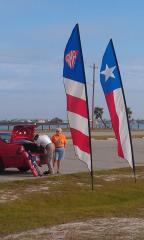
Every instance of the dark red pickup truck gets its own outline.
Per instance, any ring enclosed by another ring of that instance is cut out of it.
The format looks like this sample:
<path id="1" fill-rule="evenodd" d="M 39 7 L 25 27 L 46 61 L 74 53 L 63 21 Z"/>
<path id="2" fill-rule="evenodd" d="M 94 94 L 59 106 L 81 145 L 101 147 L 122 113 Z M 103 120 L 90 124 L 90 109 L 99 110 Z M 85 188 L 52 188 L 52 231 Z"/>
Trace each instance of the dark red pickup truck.
<path id="1" fill-rule="evenodd" d="M 38 175 L 32 160 L 33 156 L 39 166 L 40 164 L 40 157 L 43 153 L 43 150 L 38 147 L 37 146 L 33 141 L 34 133 L 36 126 L 37 125 L 17 125 L 16 127 L 15 125 L 11 134 L 10 139 L 9 141 L 6 141 L 1 138 L 0 139 L 0 173 L 4 172 L 5 168 L 17 168 L 22 172 L 28 171 L 30 169 L 32 172 L 34 176 Z"/>

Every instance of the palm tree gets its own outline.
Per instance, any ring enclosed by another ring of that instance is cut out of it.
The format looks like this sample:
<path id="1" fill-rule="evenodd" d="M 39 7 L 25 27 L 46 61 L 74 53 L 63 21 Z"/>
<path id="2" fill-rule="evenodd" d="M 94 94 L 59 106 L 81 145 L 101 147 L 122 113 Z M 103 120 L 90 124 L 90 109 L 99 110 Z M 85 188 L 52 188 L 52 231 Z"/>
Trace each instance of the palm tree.
<path id="1" fill-rule="evenodd" d="M 100 119 L 104 125 L 105 129 L 106 128 L 106 124 L 102 118 L 103 112 L 104 112 L 103 108 L 97 107 L 95 107 L 94 110 L 95 119 Z"/>
<path id="2" fill-rule="evenodd" d="M 54 124 L 60 124 L 64 121 L 63 120 L 57 117 L 54 118 L 49 121 L 49 123 Z"/>

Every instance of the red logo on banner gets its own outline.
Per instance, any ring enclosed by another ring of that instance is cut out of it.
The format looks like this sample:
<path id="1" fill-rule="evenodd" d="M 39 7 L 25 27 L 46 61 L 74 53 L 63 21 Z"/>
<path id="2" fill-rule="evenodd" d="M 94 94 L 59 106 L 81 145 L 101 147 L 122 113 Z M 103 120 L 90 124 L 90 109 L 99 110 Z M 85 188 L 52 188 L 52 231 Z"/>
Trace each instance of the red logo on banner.
<path id="1" fill-rule="evenodd" d="M 78 51 L 76 50 L 72 50 L 65 56 L 65 60 L 67 64 L 68 64 L 71 69 L 73 69 L 75 65 L 77 54 L 78 56 Z"/>

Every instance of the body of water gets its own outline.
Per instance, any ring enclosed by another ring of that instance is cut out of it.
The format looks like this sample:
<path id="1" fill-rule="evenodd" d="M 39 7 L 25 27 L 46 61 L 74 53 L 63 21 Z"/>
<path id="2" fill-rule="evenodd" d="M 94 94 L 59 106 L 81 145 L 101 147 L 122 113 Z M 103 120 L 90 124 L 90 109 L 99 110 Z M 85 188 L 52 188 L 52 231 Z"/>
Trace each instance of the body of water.
<path id="1" fill-rule="evenodd" d="M 132 130 L 137 129 L 144 130 L 144 123 L 139 122 L 135 121 L 131 121 L 133 122 L 130 122 L 130 127 Z M 104 128 L 104 124 L 103 126 L 102 122 L 98 121 L 95 125 L 94 127 L 97 128 Z M 105 121 L 107 128 L 112 128 L 112 125 L 110 121 Z"/>
<path id="2" fill-rule="evenodd" d="M 50 130 L 54 130 L 59 127 L 63 129 L 67 129 L 69 125 L 67 124 L 58 124 L 44 125 L 42 124 L 38 126 L 37 129 L 46 130 L 44 129 Z M 132 130 L 137 129 L 144 130 L 144 123 L 139 122 L 135 121 L 132 121 L 130 124 L 131 129 L 134 129 Z M 1 130 L 4 131 L 9 131 L 9 130 L 11 131 L 13 129 L 14 125 L 0 125 L 0 132 Z M 104 126 L 102 122 L 101 121 L 97 121 L 94 125 L 94 128 L 104 128 Z M 105 121 L 107 128 L 112 128 L 111 123 L 111 122 L 107 120 L 108 121 Z"/>
<path id="3" fill-rule="evenodd" d="M 49 130 L 58 128 L 59 127 L 63 129 L 64 129 L 68 128 L 68 124 L 54 124 L 48 125 L 50 124 L 46 125 L 40 124 L 42 125 L 40 125 L 35 129 L 43 129 L 41 130 L 45 129 L 43 130 L 48 129 Z M 16 124 L 12 125 L 8 125 L 4 124 L 6 125 L 0 125 L 0 132 L 1 130 L 4 131 L 9 131 L 13 130 L 13 128 L 15 125 Z M 17 125 L 23 125 L 23 123 L 19 124 Z"/>

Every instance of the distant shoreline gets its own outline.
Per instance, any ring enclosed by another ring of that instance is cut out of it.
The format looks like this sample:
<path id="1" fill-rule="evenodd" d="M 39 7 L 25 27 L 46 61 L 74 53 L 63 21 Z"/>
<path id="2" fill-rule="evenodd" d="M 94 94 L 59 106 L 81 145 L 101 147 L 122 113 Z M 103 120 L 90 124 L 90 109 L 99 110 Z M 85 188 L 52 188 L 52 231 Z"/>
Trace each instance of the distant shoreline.
<path id="1" fill-rule="evenodd" d="M 112 129 L 108 129 L 102 128 L 104 129 L 95 129 L 91 130 L 91 137 L 96 140 L 116 139 L 115 138 L 115 137 L 114 133 Z M 137 129 L 139 130 L 133 129 L 135 130 L 131 130 L 132 139 L 133 138 L 144 138 L 144 130 Z M 42 134 L 48 134 L 50 137 L 55 131 L 55 129 L 50 129 L 52 130 L 47 129 L 41 130 L 42 129 L 37 129 L 36 128 L 35 133 Z M 63 129 L 64 134 L 65 134 L 68 139 L 71 139 L 71 134 L 69 129 Z M 1 134 L 6 133 L 11 133 L 12 130 L 0 130 L 0 132 Z"/>
<path id="2" fill-rule="evenodd" d="M 42 131 L 44 132 L 48 130 L 49 131 L 56 131 L 54 130 L 58 127 L 60 127 L 64 130 L 62 131 L 69 131 L 69 126 L 68 122 L 59 122 L 55 123 L 49 122 L 23 122 L 17 121 L 13 122 L 9 121 L 0 121 L 0 131 L 11 131 L 15 125 L 36 125 L 37 127 L 37 131 Z M 130 122 L 131 130 L 134 131 L 144 131 L 144 122 L 142 121 L 132 121 Z M 98 122 L 98 125 L 94 125 L 94 127 L 93 131 L 109 131 L 113 130 L 111 128 L 110 119 L 108 124 L 108 121 L 107 124 L 107 128 L 104 128 L 102 123 L 100 122 Z"/>

